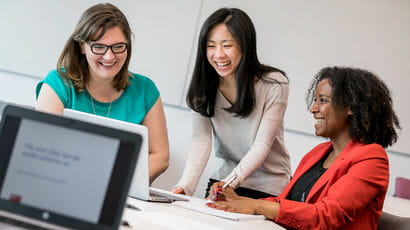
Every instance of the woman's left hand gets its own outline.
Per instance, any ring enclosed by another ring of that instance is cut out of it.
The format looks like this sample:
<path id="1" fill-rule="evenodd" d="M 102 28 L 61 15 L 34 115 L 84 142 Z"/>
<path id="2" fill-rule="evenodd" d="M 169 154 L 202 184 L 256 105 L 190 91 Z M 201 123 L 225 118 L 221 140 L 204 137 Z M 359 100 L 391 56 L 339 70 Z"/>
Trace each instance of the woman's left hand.
<path id="1" fill-rule="evenodd" d="M 222 210 L 232 212 L 247 214 L 257 214 L 256 208 L 255 204 L 259 201 L 257 200 L 245 197 L 240 197 L 239 199 L 228 201 L 229 202 L 223 201 L 211 203 L 207 203 L 207 206 L 213 208 Z"/>
<path id="2" fill-rule="evenodd" d="M 254 214 L 264 215 L 268 219 L 274 220 L 279 212 L 280 207 L 280 203 L 261 199 L 253 199 L 246 197 L 239 196 L 239 199 L 228 201 L 223 201 L 211 203 L 207 203 L 207 206 L 213 208 L 231 212 L 256 215 Z"/>

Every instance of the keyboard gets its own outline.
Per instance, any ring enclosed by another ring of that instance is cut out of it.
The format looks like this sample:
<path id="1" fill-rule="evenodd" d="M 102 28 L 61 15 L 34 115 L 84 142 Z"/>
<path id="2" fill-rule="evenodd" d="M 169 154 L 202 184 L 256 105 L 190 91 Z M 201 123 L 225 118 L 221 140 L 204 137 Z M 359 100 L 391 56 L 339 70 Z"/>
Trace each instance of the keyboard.
<path id="1" fill-rule="evenodd" d="M 183 198 L 176 196 L 166 193 L 158 192 L 159 191 L 150 190 L 150 196 L 153 197 L 164 197 L 169 199 L 173 201 L 188 201 L 188 199 Z"/>

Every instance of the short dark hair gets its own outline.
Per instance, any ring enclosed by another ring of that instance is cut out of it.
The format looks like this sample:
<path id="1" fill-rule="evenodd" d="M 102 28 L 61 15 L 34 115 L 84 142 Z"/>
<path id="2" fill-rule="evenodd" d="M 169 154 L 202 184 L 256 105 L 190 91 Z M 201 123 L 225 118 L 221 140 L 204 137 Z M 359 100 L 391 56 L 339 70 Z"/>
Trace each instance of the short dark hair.
<path id="1" fill-rule="evenodd" d="M 263 75 L 268 72 L 279 72 L 283 74 L 287 80 L 285 73 L 277 68 L 261 64 L 258 59 L 257 54 L 255 29 L 251 19 L 244 11 L 236 8 L 221 8 L 210 15 L 206 20 L 202 26 L 199 37 L 196 61 L 186 99 L 187 106 L 204 116 L 211 117 L 214 115 L 214 111 L 216 95 L 219 84 L 219 76 L 215 70 L 207 60 L 206 49 L 209 32 L 218 24 L 225 24 L 231 34 L 239 45 L 242 52 L 242 58 L 237 68 L 236 72 L 237 94 L 238 98 L 230 108 L 224 109 L 231 113 L 235 113 L 239 116 L 246 117 L 253 111 L 255 102 L 254 82 L 256 77 L 263 79 Z M 281 84 L 284 83 L 272 79 L 270 82 Z"/>
<path id="2" fill-rule="evenodd" d="M 350 126 L 349 131 L 350 137 L 355 141 L 368 144 L 373 143 L 377 143 L 385 147 L 391 145 L 397 141 L 397 137 L 396 128 L 400 129 L 399 121 L 393 109 L 393 102 L 388 88 L 382 80 L 374 74 L 368 71 L 356 68 L 342 67 L 325 67 L 318 72 L 314 78 L 307 92 L 306 100 L 308 109 L 313 105 L 315 98 L 315 94 L 318 83 L 324 79 L 328 79 L 329 83 L 332 88 L 332 102 L 335 108 L 349 108 L 353 114 L 349 117 Z"/>
<path id="3" fill-rule="evenodd" d="M 81 52 L 80 42 L 87 42 L 100 39 L 105 33 L 109 29 L 116 27 L 120 27 L 127 41 L 127 55 L 125 63 L 115 78 L 113 87 L 119 90 L 123 89 L 129 85 L 129 75 L 128 68 L 131 56 L 132 47 L 131 40 L 132 33 L 128 22 L 124 14 L 115 5 L 108 3 L 101 3 L 90 7 L 81 16 L 76 26 L 74 31 L 66 43 L 57 63 L 57 70 L 62 77 L 67 80 L 70 79 L 73 83 L 76 90 L 79 91 L 83 90 L 89 80 L 89 76 L 88 63 L 86 57 Z M 99 35 L 95 34 L 100 28 L 102 29 Z"/>

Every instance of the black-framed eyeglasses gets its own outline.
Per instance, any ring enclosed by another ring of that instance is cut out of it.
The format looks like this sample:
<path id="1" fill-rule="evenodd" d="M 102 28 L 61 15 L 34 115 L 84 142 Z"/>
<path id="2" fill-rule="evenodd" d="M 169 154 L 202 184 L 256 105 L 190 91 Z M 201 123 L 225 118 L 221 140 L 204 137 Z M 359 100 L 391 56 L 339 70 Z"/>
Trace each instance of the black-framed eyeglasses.
<path id="1" fill-rule="evenodd" d="M 117 54 L 124 53 L 127 49 L 127 43 L 117 43 L 112 45 L 108 45 L 97 43 L 93 43 L 95 44 L 91 44 L 90 46 L 92 53 L 99 55 L 103 55 L 107 52 L 109 48 L 111 49 L 112 53 Z"/>

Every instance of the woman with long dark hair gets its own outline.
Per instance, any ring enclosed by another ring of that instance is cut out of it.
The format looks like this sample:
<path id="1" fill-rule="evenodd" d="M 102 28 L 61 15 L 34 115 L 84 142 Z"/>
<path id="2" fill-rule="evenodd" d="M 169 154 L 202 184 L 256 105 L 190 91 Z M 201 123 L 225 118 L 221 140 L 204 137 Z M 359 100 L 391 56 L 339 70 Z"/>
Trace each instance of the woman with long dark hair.
<path id="1" fill-rule="evenodd" d="M 199 179 L 206 165 L 213 145 L 216 156 L 222 160 L 222 166 L 214 172 L 209 181 L 207 191 L 213 186 L 222 186 L 228 179 L 236 177 L 230 185 L 239 193 L 245 196 L 260 198 L 279 194 L 290 178 L 290 163 L 289 156 L 284 144 L 284 135 L 283 120 L 287 105 L 288 95 L 288 80 L 284 72 L 276 68 L 261 64 L 257 56 L 255 28 L 249 16 L 242 10 L 235 8 L 221 8 L 209 16 L 204 23 L 200 32 L 195 66 L 186 100 L 188 105 L 194 112 L 192 140 L 186 165 L 182 178 L 172 191 L 176 193 L 193 195 Z"/>

